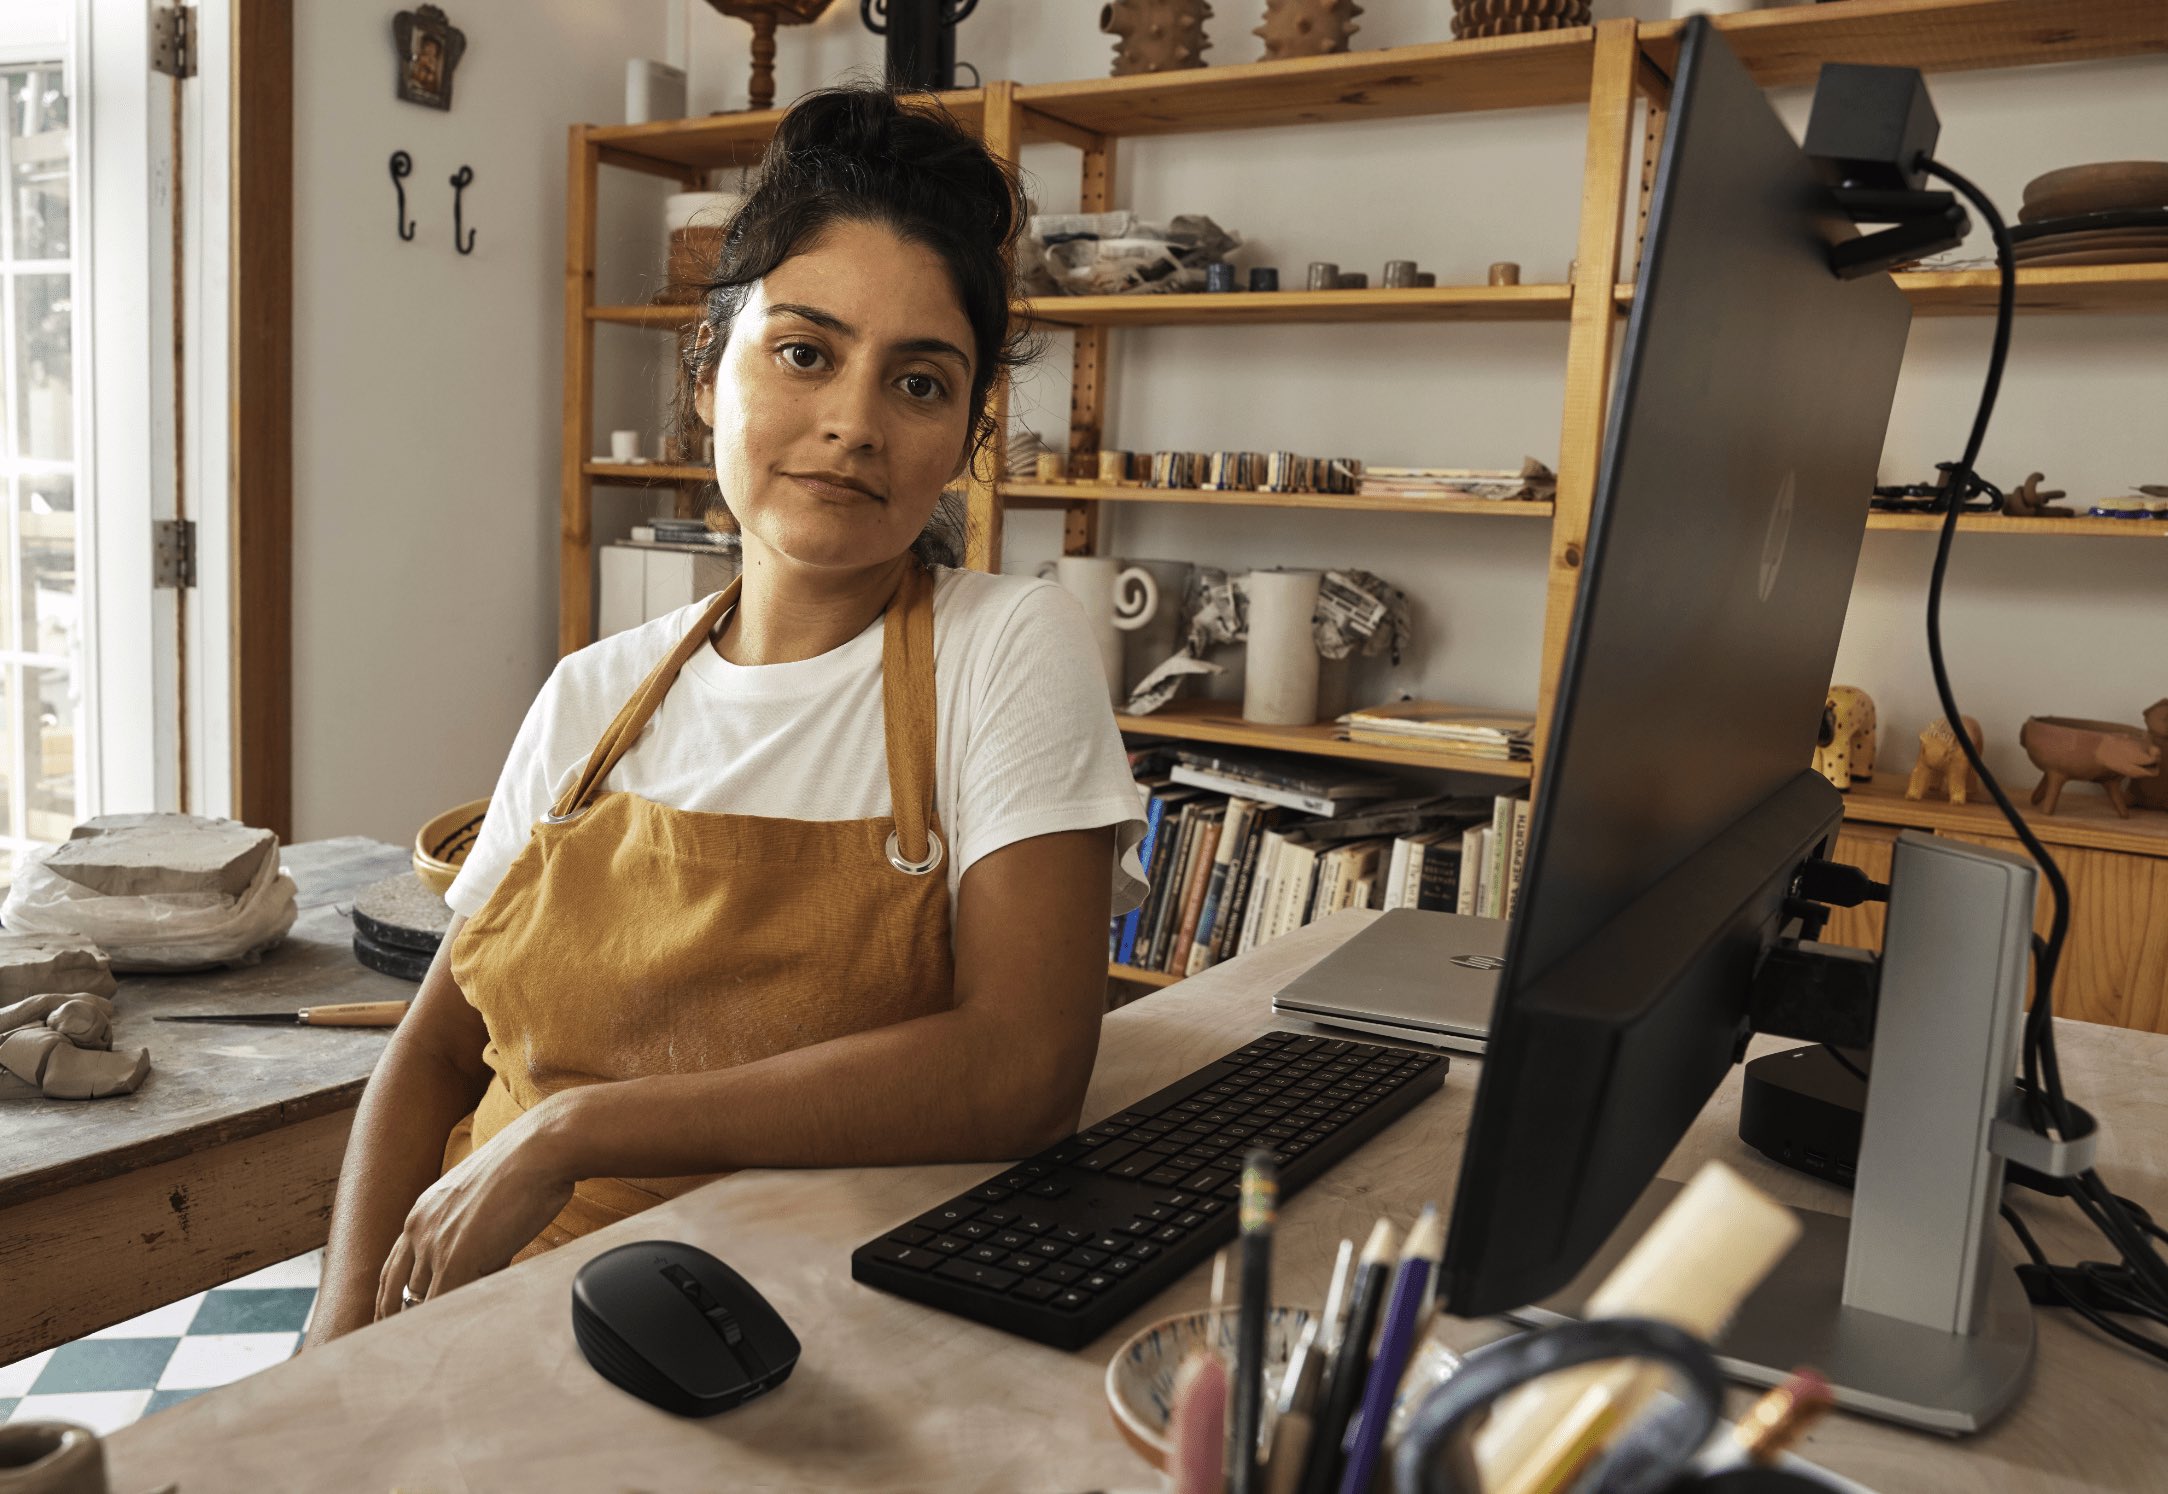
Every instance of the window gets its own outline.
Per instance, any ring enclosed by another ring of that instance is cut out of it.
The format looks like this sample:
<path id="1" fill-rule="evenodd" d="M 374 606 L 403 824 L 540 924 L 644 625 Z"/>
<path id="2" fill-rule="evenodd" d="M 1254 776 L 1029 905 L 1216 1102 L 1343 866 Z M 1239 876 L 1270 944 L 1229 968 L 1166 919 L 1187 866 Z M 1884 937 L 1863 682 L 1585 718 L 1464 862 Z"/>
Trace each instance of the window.
<path id="1" fill-rule="evenodd" d="M 74 238 L 71 208 L 74 143 L 63 66 L 58 62 L 1 63 L 0 190 L 0 497 L 6 505 L 0 562 L 0 777 L 0 849 L 8 858 L 32 845 L 66 839 L 78 818 L 82 664 L 77 581 L 78 531 L 73 368 Z"/>

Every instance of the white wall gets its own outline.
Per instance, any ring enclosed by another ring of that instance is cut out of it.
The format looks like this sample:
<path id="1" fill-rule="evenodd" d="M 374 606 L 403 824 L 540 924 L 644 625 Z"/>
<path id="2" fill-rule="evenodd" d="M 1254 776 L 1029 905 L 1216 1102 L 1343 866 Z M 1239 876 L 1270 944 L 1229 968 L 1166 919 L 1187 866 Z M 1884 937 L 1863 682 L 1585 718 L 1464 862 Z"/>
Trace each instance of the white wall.
<path id="1" fill-rule="evenodd" d="M 448 117 L 392 98 L 386 11 L 313 0 L 301 6 L 297 63 L 296 833 L 367 833 L 404 841 L 427 813 L 488 791 L 520 715 L 554 659 L 564 124 L 621 119 L 623 58 L 668 55 L 678 0 L 626 8 L 472 0 L 454 16 L 471 38 Z M 1573 250 L 1585 130 L 1578 110 L 1531 111 L 1132 142 L 1121 147 L 1118 201 L 1151 215 L 1203 210 L 1246 236 L 1237 264 L 1278 264 L 1286 277 L 1314 258 L 1377 274 L 1385 258 L 1416 257 L 1446 281 L 1479 279 L 1491 260 L 1518 259 L 1527 281 L 1560 280 Z M 1566 337 L 1562 325 L 1140 330 L 1119 334 L 1106 441 L 1129 448 L 1279 447 L 1386 462 L 1489 465 L 1556 459 Z M 1533 521 L 1196 510 L 1109 506 L 1108 551 L 1224 564 L 1330 563 L 1374 569 L 1416 598 L 1416 648 L 1397 671 L 1365 664 L 1358 694 L 1400 687 L 1486 704 L 1532 702 L 1540 649 L 1544 532 Z M 1946 632 L 1962 702 L 1988 724 L 1993 758 L 2022 776 L 2014 731 L 2026 713 L 2129 716 L 2168 689 L 2168 543 L 1965 536 L 1955 558 Z M 2168 407 L 2168 317 L 2024 319 L 1983 467 L 1997 481 L 2037 468 L 2080 496 L 2168 478 L 2160 412 Z M 2156 60 L 1933 78 L 1946 156 L 2007 202 L 2038 172 L 2077 161 L 2155 154 L 2168 129 L 2163 64 Z M 1926 537 L 1870 534 L 1838 670 L 1879 700 L 1893 765 L 1932 711 L 1919 638 Z M 1915 332 L 1884 461 L 1885 481 L 1915 481 L 1961 448 L 1989 326 L 1967 319 L 1922 322 Z M 959 56 L 989 76 L 1033 82 L 1104 74 L 1112 54 L 1093 0 L 987 2 L 959 31 Z M 781 32 L 777 97 L 880 68 L 880 43 L 840 0 L 819 23 Z M 650 203 L 661 188 L 605 173 L 604 297 L 632 299 L 651 264 Z M 603 328 L 598 428 L 648 422 L 660 335 Z M 692 5 L 693 110 L 744 107 L 748 28 Z M 1066 425 L 1068 341 L 1058 337 L 1013 399 L 1015 418 L 1058 440 Z M 1366 48 L 1448 38 L 1450 0 L 1369 5 L 1355 43 Z M 1211 62 L 1252 60 L 1263 0 L 1218 0 Z M 1075 207 L 1076 154 L 1035 146 L 1023 163 L 1046 210 Z M 414 153 L 418 243 L 395 243 L 385 159 L 399 145 Z M 1058 515 L 1012 515 L 1005 568 L 1023 570 L 1059 552 Z M 480 250 L 464 261 L 449 250 L 449 172 L 471 161 Z M 621 529 L 643 499 L 601 491 L 597 522 Z M 1796 129 L 1805 99 L 1781 100 Z"/>
<path id="2" fill-rule="evenodd" d="M 297 839 L 360 833 L 404 843 L 430 814 L 489 792 L 520 718 L 555 661 L 567 125 L 622 120 L 624 59 L 665 52 L 662 0 L 606 7 L 577 0 L 466 0 L 451 11 L 468 40 L 448 114 L 396 99 L 389 6 L 306 0 L 296 6 L 294 437 L 294 831 Z M 606 172 L 602 221 L 605 299 L 636 299 L 636 278 L 659 255 L 661 182 Z M 652 422 L 645 366 L 663 350 L 661 338 L 604 330 L 599 427 Z M 472 256 L 453 251 L 450 175 L 463 163 L 475 170 L 464 213 L 477 236 Z M 388 157 L 403 147 L 415 161 L 406 185 L 416 240 L 398 240 Z M 622 529 L 646 499 L 635 490 L 597 497 L 604 525 Z"/>
<path id="3" fill-rule="evenodd" d="M 1491 260 L 1519 260 L 1525 281 L 1561 280 L 1573 251 L 1585 135 L 1579 110 L 1529 110 L 1322 129 L 1283 129 L 1124 142 L 1117 167 L 1118 203 L 1150 215 L 1202 210 L 1246 237 L 1237 265 L 1278 264 L 1285 280 L 1316 258 L 1379 276 L 1384 259 L 1414 256 L 1446 281 L 1479 281 Z M 1133 449 L 1285 448 L 1392 463 L 1510 466 L 1527 454 L 1555 463 L 1566 338 L 1562 325 L 1138 330 L 1118 333 L 1106 444 Z M 1416 598 L 1416 649 L 1399 670 L 1363 665 L 1357 694 L 1402 688 L 1480 703 L 1532 703 L 1540 650 L 1544 535 L 1534 522 L 1109 506 L 1109 553 L 1190 558 L 1226 566 L 1324 563 L 1367 567 Z M 2024 715 L 2051 712 L 2129 719 L 2168 689 L 2168 542 L 1966 535 L 1954 552 L 1944 635 L 1961 704 L 1987 724 L 1991 759 L 2017 780 L 2029 773 L 2014 738 Z M 2167 482 L 2168 316 L 2023 318 L 1981 467 L 1997 483 L 2040 469 L 2075 497 L 2124 493 L 2129 482 Z M 2025 181 L 2072 162 L 2162 154 L 2168 137 L 2168 62 L 2137 60 L 1931 77 L 1944 155 L 2014 211 Z M 1913 735 L 1935 712 L 1924 660 L 1921 619 L 1931 536 L 1869 534 L 1837 670 L 1878 699 L 1891 764 L 1910 764 Z M 1912 336 L 1881 471 L 1884 482 L 1920 481 L 1962 450 L 1989 336 L 1987 319 L 1923 319 Z M 989 76 L 1036 82 L 1106 73 L 1113 41 L 1097 32 L 1098 4 L 987 4 L 959 29 L 958 55 Z M 778 97 L 880 66 L 880 44 L 841 3 L 814 26 L 781 33 Z M 705 14 L 695 19 L 694 108 L 743 107 L 744 28 Z M 1449 38 L 1450 0 L 1368 5 L 1354 43 L 1363 49 Z M 1041 367 L 1019 382 L 1012 412 L 1057 443 L 1066 428 L 1068 341 L 1057 337 Z M 1263 0 L 1216 0 L 1209 63 L 1255 60 Z M 1024 160 L 1047 211 L 1074 209 L 1077 154 L 1063 146 L 1038 146 Z M 1058 515 L 1012 515 L 1007 568 L 1033 566 L 1060 549 Z M 1803 129 L 1808 96 L 1802 89 L 1778 100 L 1794 131 Z M 1597 1 L 1598 17 L 1662 8 Z M 1215 693 L 1238 692 L 1234 668 Z"/>

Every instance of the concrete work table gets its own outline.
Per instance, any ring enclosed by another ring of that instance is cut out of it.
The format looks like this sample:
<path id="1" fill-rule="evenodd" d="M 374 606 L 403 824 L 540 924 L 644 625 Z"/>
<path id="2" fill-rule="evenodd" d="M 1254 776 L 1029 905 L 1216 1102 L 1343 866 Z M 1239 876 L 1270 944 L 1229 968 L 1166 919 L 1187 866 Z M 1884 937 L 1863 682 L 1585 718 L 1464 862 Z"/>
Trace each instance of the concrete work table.
<path id="1" fill-rule="evenodd" d="M 114 1047 L 149 1049 L 153 1072 L 135 1094 L 82 1102 L 25 1097 L 0 1101 L 0 1319 L 0 1363 L 10 1362 L 323 1245 L 350 1121 L 389 1030 L 153 1022 L 159 1013 L 287 1011 L 314 1005 L 412 998 L 415 985 L 362 967 L 353 954 L 349 907 L 354 892 L 411 865 L 404 848 L 350 836 L 281 848 L 281 862 L 297 883 L 298 916 L 291 933 L 256 965 L 184 974 L 123 976 L 118 983 Z"/>
<path id="2" fill-rule="evenodd" d="M 1056 1491 L 1149 1486 L 1155 1478 L 1115 1431 L 1101 1389 L 1107 1357 L 1142 1324 L 1207 1303 L 1209 1269 L 1199 1268 L 1083 1352 L 1060 1353 L 853 1283 L 850 1250 L 989 1175 L 988 1164 L 881 1169 L 742 1172 L 246 1379 L 159 1412 L 107 1439 L 114 1489 L 128 1492 L 178 1480 L 182 1491 L 306 1487 L 439 1494 L 478 1489 L 700 1491 L 719 1488 Z M 1802 1453 L 1885 1494 L 1935 1490 L 2017 1494 L 2158 1488 L 2168 1455 L 2160 1373 L 2059 1312 L 2041 1311 L 2035 1379 L 2015 1409 L 1983 1435 L 1956 1442 L 1838 1414 L 1814 1430 Z M 655 1237 L 689 1240 L 729 1262 L 770 1298 L 804 1343 L 795 1375 L 770 1396 L 711 1419 L 680 1420 L 607 1385 L 582 1359 L 570 1329 L 570 1283 L 583 1261 L 618 1244 Z M 1378 915 L 1351 911 L 1129 1005 L 1108 1017 L 1084 1113 L 1095 1121 L 1276 1026 L 1268 995 Z M 1476 1065 L 1457 1058 L 1442 1090 L 1282 1207 L 1274 1267 L 1276 1299 L 1318 1303 L 1340 1237 L 1361 1237 L 1382 1211 L 1404 1226 L 1427 1200 L 1450 1200 L 1475 1090 Z M 2059 1033 L 2070 1089 L 2104 1123 L 2099 1165 L 2112 1185 L 2157 1213 L 2168 1211 L 2167 1037 L 2066 1022 Z M 1684 1179 L 1706 1158 L 1722 1157 L 1787 1202 L 1843 1214 L 1847 1194 L 1770 1164 L 1736 1140 L 1736 1069 L 1663 1171 Z M 2020 1194 L 2017 1206 L 2058 1260 L 2102 1253 L 2068 1205 Z M 1497 1334 L 1495 1325 L 1444 1320 L 1447 1337 L 1470 1345 Z"/>

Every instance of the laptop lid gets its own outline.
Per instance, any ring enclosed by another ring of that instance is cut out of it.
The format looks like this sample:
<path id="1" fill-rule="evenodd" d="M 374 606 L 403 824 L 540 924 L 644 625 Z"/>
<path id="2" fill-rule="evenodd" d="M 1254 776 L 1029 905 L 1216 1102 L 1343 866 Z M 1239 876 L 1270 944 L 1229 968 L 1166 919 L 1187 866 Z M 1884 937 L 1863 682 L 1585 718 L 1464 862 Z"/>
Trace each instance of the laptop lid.
<path id="1" fill-rule="evenodd" d="M 1389 910 L 1274 996 L 1273 1009 L 1328 1021 L 1348 1021 L 1477 1039 L 1487 1036 L 1505 947 L 1508 921 L 1427 910 Z"/>

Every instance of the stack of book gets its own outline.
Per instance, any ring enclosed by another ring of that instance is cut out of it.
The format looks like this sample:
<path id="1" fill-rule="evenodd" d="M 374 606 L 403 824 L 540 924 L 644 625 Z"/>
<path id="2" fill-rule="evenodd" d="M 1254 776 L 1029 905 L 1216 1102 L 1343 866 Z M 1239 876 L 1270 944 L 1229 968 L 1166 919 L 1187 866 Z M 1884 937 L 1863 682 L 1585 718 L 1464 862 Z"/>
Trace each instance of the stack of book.
<path id="1" fill-rule="evenodd" d="M 633 543 L 687 546 L 736 550 L 740 543 L 737 535 L 711 529 L 704 520 L 657 517 L 632 528 L 630 537 Z"/>
<path id="2" fill-rule="evenodd" d="M 1362 496 L 1417 498 L 1471 498 L 1498 501 L 1550 501 L 1556 498 L 1556 476 L 1531 458 L 1521 469 L 1464 469 L 1364 464 L 1359 491 Z"/>
<path id="3" fill-rule="evenodd" d="M 1342 909 L 1412 907 L 1507 915 L 1525 846 L 1526 800 L 1406 795 L 1391 783 L 1310 763 L 1294 767 L 1254 757 L 1183 751 L 1165 772 L 1146 771 L 1139 781 L 1148 826 L 1140 851 L 1151 888 L 1141 907 L 1112 923 L 1109 957 L 1118 965 L 1181 976 L 1193 974 Z M 1235 778 L 1238 767 L 1256 782 Z"/>
<path id="4" fill-rule="evenodd" d="M 1531 756 L 1534 716 L 1529 713 L 1462 706 L 1440 701 L 1415 700 L 1390 703 L 1355 711 L 1339 719 L 1344 740 L 1415 750 L 1433 750 L 1502 761 L 1528 761 Z"/>

